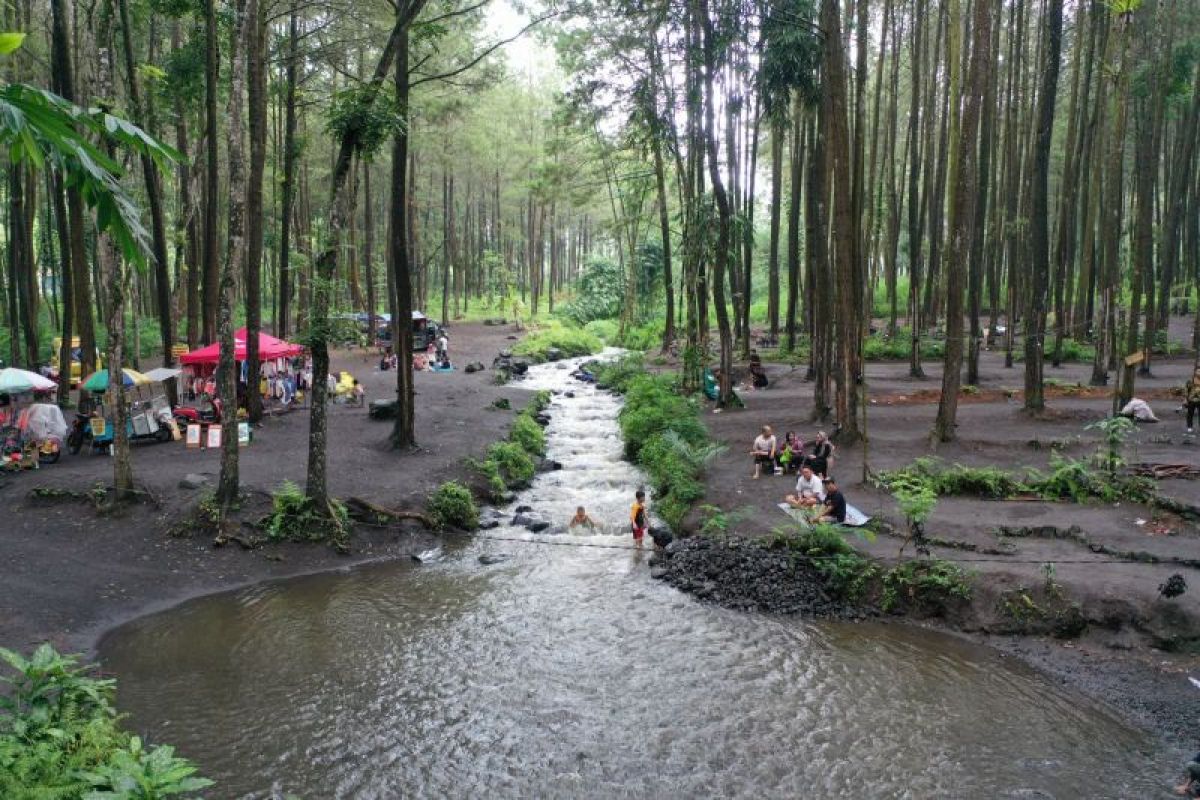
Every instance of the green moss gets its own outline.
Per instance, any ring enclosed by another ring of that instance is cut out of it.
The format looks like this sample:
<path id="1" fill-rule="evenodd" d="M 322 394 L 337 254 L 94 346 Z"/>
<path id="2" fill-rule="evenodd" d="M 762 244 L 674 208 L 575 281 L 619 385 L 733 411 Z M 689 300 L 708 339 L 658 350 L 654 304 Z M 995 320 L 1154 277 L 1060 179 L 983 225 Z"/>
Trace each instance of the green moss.
<path id="1" fill-rule="evenodd" d="M 605 346 L 599 338 L 583 329 L 567 327 L 557 323 L 552 323 L 547 326 L 529 334 L 512 349 L 514 353 L 540 362 L 548 360 L 549 350 L 554 349 L 561 351 L 563 357 L 576 357 L 597 353 Z"/>

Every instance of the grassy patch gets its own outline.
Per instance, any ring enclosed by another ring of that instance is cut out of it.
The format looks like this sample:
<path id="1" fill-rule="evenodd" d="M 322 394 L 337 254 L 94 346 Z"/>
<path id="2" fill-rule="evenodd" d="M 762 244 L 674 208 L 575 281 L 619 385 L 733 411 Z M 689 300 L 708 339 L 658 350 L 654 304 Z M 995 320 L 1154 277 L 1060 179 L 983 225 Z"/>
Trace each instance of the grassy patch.
<path id="1" fill-rule="evenodd" d="M 509 489 L 527 486 L 531 482 L 536 471 L 535 458 L 539 458 L 545 454 L 545 436 L 543 428 L 536 420 L 537 415 L 549 405 L 551 396 L 546 390 L 536 393 L 531 403 L 515 417 L 507 440 L 491 445 L 484 460 L 472 460 L 469 464 L 487 481 L 489 498 L 494 501 L 501 501 Z"/>
<path id="2" fill-rule="evenodd" d="M 908 561 L 900 564 L 883 574 L 883 592 L 880 605 L 886 612 L 903 607 L 921 609 L 929 611 L 941 611 L 950 602 L 956 600 L 970 600 L 972 593 L 969 574 L 951 562 L 935 558 Z"/>
<path id="3" fill-rule="evenodd" d="M 556 322 L 552 322 L 526 336 L 513 349 L 514 353 L 542 363 L 547 360 L 552 349 L 558 349 L 564 358 L 588 355 L 596 353 L 603 349 L 603 343 L 598 337 L 584 329 L 565 326 Z"/>
<path id="4" fill-rule="evenodd" d="M 865 595 L 879 575 L 879 569 L 868 559 L 862 556 L 846 541 L 842 531 L 837 525 L 818 524 L 811 526 L 783 526 L 774 530 L 771 546 L 777 549 L 784 549 L 810 559 L 812 564 L 825 578 L 831 591 L 843 599 L 857 601 Z"/>

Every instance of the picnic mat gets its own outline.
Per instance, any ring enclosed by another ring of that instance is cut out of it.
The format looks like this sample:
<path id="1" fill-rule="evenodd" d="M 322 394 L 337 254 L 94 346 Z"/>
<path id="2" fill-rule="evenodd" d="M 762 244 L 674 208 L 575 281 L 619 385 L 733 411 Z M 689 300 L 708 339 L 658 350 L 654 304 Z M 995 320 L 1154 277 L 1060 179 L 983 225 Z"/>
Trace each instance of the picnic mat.
<path id="1" fill-rule="evenodd" d="M 852 505 L 847 504 L 844 526 L 853 527 L 861 527 L 867 524 L 871 518 Z M 786 503 L 778 503 L 780 510 L 797 522 L 804 525 L 810 525 L 809 515 L 803 510 L 794 508 Z"/>

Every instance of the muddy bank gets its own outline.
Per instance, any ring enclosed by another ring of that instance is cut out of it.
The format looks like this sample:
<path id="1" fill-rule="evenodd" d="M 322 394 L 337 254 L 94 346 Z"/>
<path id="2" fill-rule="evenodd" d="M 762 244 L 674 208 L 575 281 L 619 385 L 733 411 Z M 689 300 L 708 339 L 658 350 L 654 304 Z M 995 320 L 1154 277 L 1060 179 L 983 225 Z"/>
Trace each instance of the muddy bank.
<path id="1" fill-rule="evenodd" d="M 388 559 L 406 558 L 437 543 L 437 538 L 419 526 L 356 529 L 346 556 L 323 544 L 270 543 L 247 550 L 234 543 L 214 548 L 213 537 L 180 526 L 219 473 L 219 452 L 187 449 L 180 443 L 134 445 L 133 460 L 136 483 L 154 499 L 110 515 L 99 514 L 85 501 L 67 497 L 49 502 L 38 494 L 62 492 L 85 493 L 94 486 L 111 484 L 112 463 L 106 456 L 65 455 L 58 464 L 33 472 L 0 476 L 5 579 L 0 585 L 0 646 L 25 651 L 47 640 L 63 651 L 89 651 L 108 627 L 191 598 L 256 583 Z M 518 385 L 496 386 L 490 371 L 470 372 L 416 374 L 418 450 L 397 453 L 386 445 L 391 422 L 369 420 L 365 408 L 337 405 L 329 407 L 329 490 L 335 497 L 359 497 L 389 508 L 422 508 L 427 494 L 443 481 L 467 479 L 466 457 L 480 457 L 490 444 L 506 435 L 515 413 L 527 403 L 531 393 Z M 254 505 L 287 480 L 304 485 L 309 414 L 301 409 L 265 420 L 240 454 L 242 484 Z M 458 363 L 489 362 L 520 334 L 509 328 L 460 323 L 450 330 L 451 356 Z M 367 400 L 395 396 L 395 372 L 378 370 L 378 355 L 367 351 L 340 351 L 333 354 L 332 370 L 348 370 L 366 386 Z M 198 488 L 182 485 L 190 474 L 206 479 Z"/>

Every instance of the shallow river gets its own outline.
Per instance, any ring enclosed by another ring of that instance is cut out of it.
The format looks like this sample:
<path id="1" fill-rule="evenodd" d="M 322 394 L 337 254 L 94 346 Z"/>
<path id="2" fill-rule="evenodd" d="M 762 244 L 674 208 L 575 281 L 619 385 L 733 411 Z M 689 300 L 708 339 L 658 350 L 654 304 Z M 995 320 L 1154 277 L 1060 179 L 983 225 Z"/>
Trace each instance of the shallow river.
<path id="1" fill-rule="evenodd" d="M 209 798 L 266 796 L 272 788 L 307 798 L 477 797 L 1138 798 L 1162 796 L 1161 770 L 1148 762 L 1153 743 L 1106 712 L 1061 692 L 1038 675 L 955 639 L 896 625 L 817 624 L 708 607 L 649 578 L 645 554 L 623 549 L 548 544 L 628 545 L 625 521 L 640 475 L 620 458 L 616 399 L 578 384 L 554 364 L 532 369 L 528 386 L 574 391 L 553 401 L 548 450 L 566 469 L 542 475 L 520 499 L 539 517 L 562 524 L 581 502 L 610 532 L 534 536 L 505 526 L 484 534 L 524 541 L 478 538 L 429 565 L 398 563 L 284 582 L 198 600 L 120 628 L 101 643 L 102 662 L 120 679 L 120 704 L 138 730 L 174 744 L 219 783 Z M 508 560 L 486 567 L 478 559 L 504 553 Z"/>

